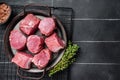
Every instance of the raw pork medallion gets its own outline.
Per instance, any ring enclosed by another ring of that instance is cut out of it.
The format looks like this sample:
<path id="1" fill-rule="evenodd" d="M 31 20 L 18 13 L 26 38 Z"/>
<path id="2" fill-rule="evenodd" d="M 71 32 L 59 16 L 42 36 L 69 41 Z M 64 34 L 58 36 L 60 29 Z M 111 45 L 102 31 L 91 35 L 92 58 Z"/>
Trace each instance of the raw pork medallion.
<path id="1" fill-rule="evenodd" d="M 53 32 L 56 27 L 55 22 L 53 18 L 46 18 L 42 19 L 38 27 L 40 31 L 40 32 L 46 36 L 48 36 L 53 33 Z"/>
<path id="2" fill-rule="evenodd" d="M 40 52 L 43 48 L 44 41 L 43 37 L 42 37 L 35 35 L 30 35 L 27 39 L 27 46 L 28 50 L 32 53 L 36 53 Z"/>
<path id="3" fill-rule="evenodd" d="M 36 17 L 36 16 L 32 14 L 28 14 L 24 19 L 20 21 L 20 25 L 19 26 L 21 27 L 19 27 L 21 31 L 27 35 L 30 35 L 34 33 L 38 27 L 40 20 L 40 19 Z"/>
<path id="4" fill-rule="evenodd" d="M 34 56 L 32 62 L 40 69 L 41 69 L 47 66 L 48 63 L 51 58 L 51 51 L 50 50 L 46 48 L 47 49 L 44 49 L 39 53 Z"/>
<path id="5" fill-rule="evenodd" d="M 49 49 L 50 50 L 53 52 L 58 52 L 59 50 L 64 48 L 65 46 L 65 42 L 55 33 L 53 33 L 53 34 L 45 39 L 45 42 L 47 46 Z"/>
<path id="6" fill-rule="evenodd" d="M 10 33 L 9 39 L 11 47 L 18 50 L 21 50 L 25 48 L 26 41 L 26 37 L 18 30 L 12 30 Z"/>
<path id="7" fill-rule="evenodd" d="M 12 62 L 13 62 L 19 66 L 20 67 L 26 69 L 30 69 L 33 56 L 24 52 L 17 52 L 13 58 L 12 57 Z"/>

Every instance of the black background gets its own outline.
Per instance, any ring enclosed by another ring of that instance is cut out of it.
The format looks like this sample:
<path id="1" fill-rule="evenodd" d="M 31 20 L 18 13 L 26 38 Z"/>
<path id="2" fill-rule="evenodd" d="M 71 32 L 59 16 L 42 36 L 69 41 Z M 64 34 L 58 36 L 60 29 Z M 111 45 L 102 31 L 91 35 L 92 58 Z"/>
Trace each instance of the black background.
<path id="1" fill-rule="evenodd" d="M 4 1 L 10 4 L 18 5 L 22 5 L 34 2 L 35 3 L 45 4 L 45 5 L 57 7 L 69 7 L 73 8 L 74 12 L 73 25 L 72 24 L 73 30 L 72 39 L 74 43 L 76 43 L 80 46 L 80 50 L 77 57 L 77 61 L 70 67 L 69 75 L 68 76 L 68 80 L 120 80 L 120 36 L 120 0 L 24 0 L 18 0 L 20 1 L 14 0 L 11 1 L 7 0 L 2 0 L 0 1 Z M 3 34 L 1 31 L 0 34 Z M 61 80 L 65 80 L 67 79 L 63 79 Z M 6 80 L 10 80 L 9 79 L 6 79 Z M 10 79 L 11 80 L 13 80 L 14 79 Z"/>

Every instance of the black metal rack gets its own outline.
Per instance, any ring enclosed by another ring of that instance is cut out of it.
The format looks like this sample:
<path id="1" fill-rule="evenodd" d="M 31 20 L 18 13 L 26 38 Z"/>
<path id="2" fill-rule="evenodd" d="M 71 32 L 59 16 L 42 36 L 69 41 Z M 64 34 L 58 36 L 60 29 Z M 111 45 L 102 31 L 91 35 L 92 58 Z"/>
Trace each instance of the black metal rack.
<path id="1" fill-rule="evenodd" d="M 11 63 L 7 56 L 7 55 L 4 50 L 4 46 L 3 41 L 4 43 L 3 39 L 5 30 L 8 24 L 12 19 L 12 18 L 22 11 L 23 11 L 23 7 L 25 6 L 19 5 L 11 5 L 12 9 L 12 14 L 10 19 L 6 24 L 2 25 L 0 25 L 0 71 L 1 75 L 0 76 L 0 80 L 28 80 L 26 79 L 21 79 L 21 78 L 17 76 L 16 72 L 17 68 L 13 63 Z M 51 9 L 52 14 L 58 17 L 63 24 L 67 33 L 68 40 L 70 40 L 72 36 L 72 22 L 73 10 L 71 8 L 59 7 L 50 7 Z M 49 78 L 46 74 L 45 78 L 41 79 L 44 80 L 67 80 L 68 78 L 68 69 L 65 70 L 61 72 L 59 72 L 56 74 L 51 78 Z M 25 75 L 30 75 L 32 74 L 22 73 Z"/>

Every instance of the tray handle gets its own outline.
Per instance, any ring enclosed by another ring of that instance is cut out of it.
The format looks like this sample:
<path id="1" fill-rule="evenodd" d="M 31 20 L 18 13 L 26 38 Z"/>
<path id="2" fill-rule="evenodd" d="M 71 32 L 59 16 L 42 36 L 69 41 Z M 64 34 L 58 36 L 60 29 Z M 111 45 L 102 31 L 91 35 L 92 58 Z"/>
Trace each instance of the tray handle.
<path id="1" fill-rule="evenodd" d="M 26 9 L 29 7 L 42 7 L 46 8 L 46 11 L 42 10 L 38 10 L 39 13 L 42 13 L 48 15 L 46 16 L 51 16 L 51 9 L 47 6 L 38 4 L 32 3 L 25 5 L 23 9 L 24 11 L 24 15 L 26 13 Z"/>
<path id="2" fill-rule="evenodd" d="M 46 70 L 45 68 L 40 77 L 36 77 L 24 76 L 20 73 L 20 67 L 17 67 L 17 75 L 22 78 L 28 79 L 39 80 L 43 78 L 45 74 Z M 33 74 L 35 74 L 34 72 Z"/>

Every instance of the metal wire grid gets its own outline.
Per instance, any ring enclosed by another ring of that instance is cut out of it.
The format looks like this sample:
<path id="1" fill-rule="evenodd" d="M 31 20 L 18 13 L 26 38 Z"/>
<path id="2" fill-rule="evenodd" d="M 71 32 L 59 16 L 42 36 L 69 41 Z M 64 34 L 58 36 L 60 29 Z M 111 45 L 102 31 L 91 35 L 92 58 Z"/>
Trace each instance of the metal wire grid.
<path id="1" fill-rule="evenodd" d="M 16 75 L 16 71 L 17 67 L 12 63 L 10 62 L 6 54 L 5 53 L 4 49 L 3 38 L 6 27 L 8 23 L 5 24 L 4 25 L 0 25 L 0 80 L 29 80 L 27 79 L 23 79 L 19 77 Z M 71 26 L 72 22 L 72 18 L 73 12 L 71 8 L 57 7 L 50 7 L 52 11 L 51 10 L 52 14 L 53 14 L 58 17 L 63 24 L 66 30 L 68 37 L 68 39 L 71 39 L 72 29 L 72 24 Z M 60 72 L 59 72 L 56 74 L 51 78 L 49 78 L 46 74 L 45 78 L 41 79 L 44 80 L 67 80 L 68 78 L 68 69 L 65 70 Z M 16 15 L 23 10 L 23 6 L 17 5 L 11 5 L 13 10 L 12 12 L 11 19 Z M 30 74 L 23 72 L 22 72 L 23 75 L 31 76 L 34 74 Z M 7 21 L 9 22 L 11 20 Z M 37 75 L 36 73 L 35 75 Z"/>

